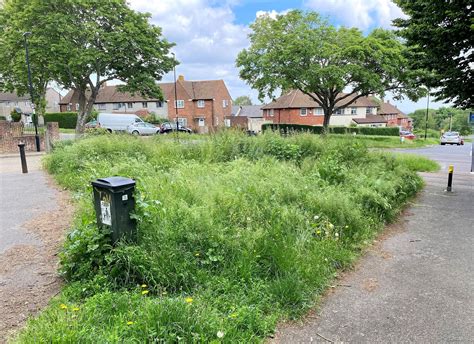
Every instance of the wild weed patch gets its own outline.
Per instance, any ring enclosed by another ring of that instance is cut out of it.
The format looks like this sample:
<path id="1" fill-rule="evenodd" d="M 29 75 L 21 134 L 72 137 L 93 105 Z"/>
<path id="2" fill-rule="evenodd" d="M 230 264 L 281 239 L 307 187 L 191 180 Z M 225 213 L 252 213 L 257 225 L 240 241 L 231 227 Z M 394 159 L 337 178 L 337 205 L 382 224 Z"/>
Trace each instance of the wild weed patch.
<path id="1" fill-rule="evenodd" d="M 138 342 L 154 341 L 175 342 L 260 342 L 272 332 L 278 319 L 298 316 L 310 307 L 339 270 L 349 266 L 360 250 L 386 222 L 393 220 L 402 206 L 422 185 L 421 179 L 405 165 L 403 159 L 369 153 L 365 145 L 357 140 L 300 135 L 284 138 L 271 134 L 255 137 L 227 133 L 200 140 L 178 143 L 160 138 L 145 141 L 130 137 L 112 135 L 92 137 L 59 148 L 45 160 L 45 166 L 62 185 L 72 190 L 78 205 L 78 213 L 61 255 L 61 270 L 67 282 L 64 292 L 36 319 L 32 319 L 16 340 L 23 343 L 31 340 L 59 342 Z M 137 180 L 137 204 L 135 216 L 138 220 L 138 240 L 134 243 L 122 242 L 114 248 L 107 244 L 107 235 L 96 228 L 90 180 L 111 175 L 121 175 Z"/>

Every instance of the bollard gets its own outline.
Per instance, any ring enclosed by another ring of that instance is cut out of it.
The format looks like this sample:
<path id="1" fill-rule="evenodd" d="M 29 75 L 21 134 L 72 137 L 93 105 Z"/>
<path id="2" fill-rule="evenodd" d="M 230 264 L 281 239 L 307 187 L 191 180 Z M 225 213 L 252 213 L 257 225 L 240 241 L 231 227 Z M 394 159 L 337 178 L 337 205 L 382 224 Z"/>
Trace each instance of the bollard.
<path id="1" fill-rule="evenodd" d="M 451 192 L 452 190 L 452 185 L 453 173 L 454 169 L 453 165 L 449 165 L 448 172 L 448 185 L 446 190 L 447 192 Z"/>
<path id="2" fill-rule="evenodd" d="M 20 151 L 20 155 L 22 168 L 22 173 L 28 173 L 27 162 L 26 163 L 25 148 L 25 144 L 23 143 L 19 143 L 18 146 Z"/>

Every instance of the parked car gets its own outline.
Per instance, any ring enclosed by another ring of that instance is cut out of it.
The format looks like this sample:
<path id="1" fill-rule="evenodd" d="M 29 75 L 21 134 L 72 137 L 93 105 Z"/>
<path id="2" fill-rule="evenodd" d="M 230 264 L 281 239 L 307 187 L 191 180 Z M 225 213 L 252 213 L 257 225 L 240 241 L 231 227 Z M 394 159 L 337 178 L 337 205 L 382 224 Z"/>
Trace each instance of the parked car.
<path id="1" fill-rule="evenodd" d="M 127 131 L 128 126 L 134 123 L 143 123 L 143 120 L 139 117 L 135 115 L 123 114 L 99 113 L 97 120 L 100 124 L 101 127 L 106 129 L 110 132 L 119 131 Z"/>
<path id="2" fill-rule="evenodd" d="M 85 128 L 100 128 L 100 124 L 97 120 L 93 120 L 89 122 L 88 121 L 85 125 Z"/>
<path id="3" fill-rule="evenodd" d="M 150 123 L 146 122 L 135 122 L 137 123 L 133 123 L 128 126 L 127 131 L 128 132 L 134 135 L 150 135 L 159 134 L 160 132 L 160 128 Z"/>
<path id="4" fill-rule="evenodd" d="M 412 133 L 413 132 L 407 131 L 400 131 L 400 137 L 404 137 L 405 139 L 414 140 L 416 137 L 417 136 Z"/>
<path id="5" fill-rule="evenodd" d="M 167 134 L 171 132 L 176 131 L 176 124 L 174 123 L 166 122 L 162 124 L 160 128 L 160 133 L 163 134 Z M 184 127 L 180 125 L 178 125 L 178 130 L 179 132 L 183 132 L 191 134 L 192 133 L 192 129 Z"/>
<path id="6" fill-rule="evenodd" d="M 443 133 L 440 139 L 440 143 L 441 145 L 450 144 L 462 145 L 464 144 L 464 140 L 461 135 L 457 132 L 448 132 L 450 131 Z"/>

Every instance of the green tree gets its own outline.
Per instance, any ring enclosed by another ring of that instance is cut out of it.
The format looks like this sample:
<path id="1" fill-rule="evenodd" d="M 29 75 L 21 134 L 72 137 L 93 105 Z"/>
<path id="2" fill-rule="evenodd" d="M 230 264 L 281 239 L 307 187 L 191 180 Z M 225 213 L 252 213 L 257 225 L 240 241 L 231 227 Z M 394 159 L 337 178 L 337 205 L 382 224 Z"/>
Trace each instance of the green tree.
<path id="1" fill-rule="evenodd" d="M 23 1 L 6 1 L 4 6 L 0 6 L 0 62 L 0 90 L 4 91 L 15 92 L 20 96 L 29 94 L 29 87 L 27 75 L 26 53 L 25 46 L 25 33 L 36 30 L 32 16 L 18 16 L 18 10 L 22 8 L 24 3 Z M 41 116 L 44 115 L 46 104 L 45 95 L 48 84 L 52 77 L 50 72 L 47 67 L 50 56 L 42 53 L 40 47 L 47 43 L 41 36 L 35 35 L 28 37 L 30 67 L 32 71 L 33 99 L 36 114 Z"/>
<path id="2" fill-rule="evenodd" d="M 125 0 L 65 0 L 60 2 L 53 0 L 6 0 L 5 8 L 13 8 L 9 21 L 30 23 L 32 36 L 42 44 L 35 46 L 36 54 L 45 60 L 44 68 L 52 79 L 65 88 L 75 90 L 78 95 L 79 108 L 76 132 L 82 132 L 86 121 L 92 112 L 95 100 L 102 85 L 109 80 L 120 80 L 126 84 L 119 89 L 158 99 L 162 98 L 162 92 L 155 80 L 161 79 L 164 74 L 172 70 L 176 62 L 168 53 L 173 44 L 162 37 L 160 28 L 149 23 L 149 15 L 136 12 L 129 8 Z"/>
<path id="3" fill-rule="evenodd" d="M 419 71 L 408 71 L 406 67 L 407 63 L 405 55 L 406 48 L 391 31 L 376 29 L 365 38 L 359 29 L 342 27 L 337 29 L 326 22 L 315 12 L 304 12 L 295 10 L 273 19 L 269 16 L 261 16 L 250 26 L 252 31 L 249 35 L 251 46 L 239 53 L 236 64 L 240 69 L 240 77 L 258 91 L 261 100 L 266 96 L 273 98 L 276 91 L 281 90 L 297 89 L 310 97 L 321 106 L 324 112 L 324 127 L 327 128 L 332 113 L 337 109 L 346 107 L 359 98 L 374 93 L 382 95 L 389 90 L 399 99 L 404 93 L 412 99 L 417 99 L 425 90 L 414 87 Z M 352 89 L 348 94 L 342 93 L 347 87 Z"/>
<path id="4" fill-rule="evenodd" d="M 252 102 L 251 98 L 248 96 L 238 96 L 233 102 L 234 105 L 242 106 L 245 105 L 253 105 Z"/>
<path id="5" fill-rule="evenodd" d="M 414 56 L 409 63 L 414 70 L 422 68 L 432 72 L 421 79 L 423 84 L 435 89 L 434 94 L 438 100 L 447 99 L 457 106 L 465 108 L 474 107 L 474 74 L 472 66 L 474 62 L 474 55 L 472 51 L 474 47 L 474 12 L 472 0 L 441 1 L 425 0 L 393 0 L 408 15 L 408 19 L 395 19 L 394 24 L 400 28 L 399 33 L 412 49 Z"/>

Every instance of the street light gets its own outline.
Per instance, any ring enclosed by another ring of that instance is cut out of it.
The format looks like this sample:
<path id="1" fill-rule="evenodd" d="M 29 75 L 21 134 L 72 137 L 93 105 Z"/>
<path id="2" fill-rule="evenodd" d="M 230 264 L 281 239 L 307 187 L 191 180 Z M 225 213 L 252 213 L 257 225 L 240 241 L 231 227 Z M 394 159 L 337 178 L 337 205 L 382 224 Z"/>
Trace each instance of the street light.
<path id="1" fill-rule="evenodd" d="M 30 33 L 32 32 L 25 32 L 23 35 L 24 39 L 24 43 L 26 52 L 26 59 L 28 76 L 29 90 L 32 107 L 33 119 L 33 121 L 35 129 L 35 138 L 36 148 L 39 153 L 40 150 L 40 141 L 38 133 L 38 118 L 35 113 L 35 109 L 33 91 L 31 72 L 29 60 L 29 56 L 28 43 L 27 37 L 32 34 Z"/>
<path id="2" fill-rule="evenodd" d="M 427 133 L 428 119 L 429 103 L 429 92 L 428 90 L 427 100 L 427 104 L 425 120 L 425 129 L 424 140 L 428 139 L 427 138 Z"/>
<path id="3" fill-rule="evenodd" d="M 174 77 L 174 91 L 175 99 L 174 104 L 175 110 L 176 128 L 176 137 L 178 140 L 179 130 L 178 114 L 177 101 L 177 93 L 176 74 L 176 64 L 175 62 L 173 67 Z M 172 52 L 173 58 L 176 61 L 175 53 Z"/>

